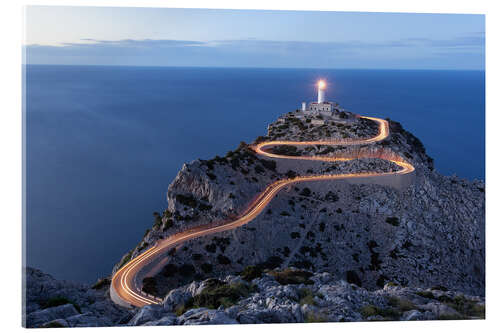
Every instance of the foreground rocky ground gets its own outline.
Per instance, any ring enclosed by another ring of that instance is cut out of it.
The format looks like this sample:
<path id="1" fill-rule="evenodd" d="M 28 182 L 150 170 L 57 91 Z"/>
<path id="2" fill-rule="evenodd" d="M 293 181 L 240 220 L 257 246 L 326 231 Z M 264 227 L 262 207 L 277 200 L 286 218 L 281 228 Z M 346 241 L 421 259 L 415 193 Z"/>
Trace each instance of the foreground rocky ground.
<path id="1" fill-rule="evenodd" d="M 264 270 L 257 266 L 250 266 L 237 276 L 229 275 L 222 279 L 209 279 L 192 283 L 170 291 L 162 305 L 154 305 L 132 310 L 118 309 L 105 298 L 107 286 L 103 286 L 102 292 L 66 282 L 57 281 L 38 271 L 29 269 L 32 288 L 43 291 L 44 296 L 60 297 L 66 294 L 72 302 L 40 309 L 40 304 L 48 300 L 30 297 L 28 301 L 27 323 L 29 327 L 127 326 L 226 324 L 289 323 L 314 322 L 406 320 L 448 320 L 484 318 L 485 307 L 483 297 L 465 295 L 459 292 L 447 291 L 442 285 L 427 289 L 403 287 L 391 282 L 379 290 L 370 291 L 336 278 L 328 273 L 313 273 L 305 270 L 289 269 Z"/>

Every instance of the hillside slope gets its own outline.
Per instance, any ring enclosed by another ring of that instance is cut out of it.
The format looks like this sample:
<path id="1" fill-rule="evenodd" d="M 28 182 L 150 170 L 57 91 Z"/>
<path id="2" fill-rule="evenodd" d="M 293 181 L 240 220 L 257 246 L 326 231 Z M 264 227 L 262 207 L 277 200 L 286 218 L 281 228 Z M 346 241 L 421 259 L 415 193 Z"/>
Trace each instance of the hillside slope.
<path id="1" fill-rule="evenodd" d="M 249 224 L 234 230 L 189 241 L 170 253 L 170 259 L 160 273 L 144 282 L 144 291 L 164 297 L 171 289 L 195 280 L 240 272 L 247 266 L 252 265 L 269 268 L 292 266 L 318 272 L 328 272 L 338 279 L 343 279 L 371 290 L 382 287 L 389 281 L 405 286 L 425 288 L 440 285 L 449 289 L 484 296 L 484 183 L 443 176 L 434 170 L 432 160 L 419 140 L 396 122 L 390 121 L 390 136 L 384 141 L 359 147 L 344 146 L 335 148 L 323 146 L 279 147 L 273 151 L 285 155 L 332 156 L 340 152 L 355 155 L 362 151 L 391 151 L 403 156 L 415 166 L 415 179 L 412 185 L 401 191 L 382 185 L 357 185 L 342 181 L 326 181 L 296 185 L 280 192 L 262 214 Z M 378 158 L 329 163 L 313 161 L 276 160 L 259 157 L 243 142 L 235 151 L 208 161 L 198 160 L 184 165 L 168 189 L 168 209 L 156 217 L 155 223 L 138 246 L 123 258 L 114 270 L 158 240 L 188 227 L 232 219 L 244 210 L 256 195 L 274 180 L 298 175 L 332 173 L 396 171 L 399 166 Z M 327 121 L 322 125 L 312 125 L 308 119 L 295 117 L 294 113 L 289 113 L 268 127 L 268 136 L 256 138 L 256 142 L 267 140 L 296 140 L 342 138 L 364 138 L 372 136 L 377 129 L 372 122 L 349 115 L 346 119 Z"/>

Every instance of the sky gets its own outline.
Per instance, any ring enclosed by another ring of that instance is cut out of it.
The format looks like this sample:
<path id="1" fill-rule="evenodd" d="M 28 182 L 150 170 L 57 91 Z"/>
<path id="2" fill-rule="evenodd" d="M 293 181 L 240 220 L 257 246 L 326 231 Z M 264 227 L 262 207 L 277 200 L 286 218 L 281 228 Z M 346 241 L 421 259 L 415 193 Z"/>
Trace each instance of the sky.
<path id="1" fill-rule="evenodd" d="M 456 14 L 376 13 L 350 12 L 229 10 L 210 9 L 128 8 L 40 6 L 27 6 L 25 14 L 25 63 L 34 64 L 160 66 L 249 67 L 292 68 L 341 68 L 485 70 L 485 26 L 484 15 Z"/>

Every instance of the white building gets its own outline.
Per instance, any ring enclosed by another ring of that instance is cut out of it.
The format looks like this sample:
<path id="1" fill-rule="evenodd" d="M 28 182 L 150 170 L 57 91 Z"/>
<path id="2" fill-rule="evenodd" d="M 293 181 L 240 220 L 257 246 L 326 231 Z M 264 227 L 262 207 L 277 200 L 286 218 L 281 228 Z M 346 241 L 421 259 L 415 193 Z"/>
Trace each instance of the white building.
<path id="1" fill-rule="evenodd" d="M 331 116 L 336 110 L 337 103 L 329 102 L 325 100 L 326 83 L 323 79 L 318 82 L 318 97 L 317 101 L 309 103 L 309 105 L 305 108 L 305 102 L 302 103 L 302 112 L 307 113 L 305 114 L 320 115 Z"/>

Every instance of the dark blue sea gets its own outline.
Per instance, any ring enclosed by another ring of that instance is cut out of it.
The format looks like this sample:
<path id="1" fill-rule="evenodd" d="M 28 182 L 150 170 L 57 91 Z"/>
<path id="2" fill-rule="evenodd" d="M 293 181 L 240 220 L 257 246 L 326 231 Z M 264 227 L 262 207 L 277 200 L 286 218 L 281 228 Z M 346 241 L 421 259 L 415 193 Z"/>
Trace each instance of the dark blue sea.
<path id="1" fill-rule="evenodd" d="M 123 254 L 136 245 L 153 221 L 152 213 L 166 208 L 166 189 L 184 163 L 199 158 L 208 159 L 236 148 L 241 141 L 248 142 L 265 133 L 267 125 L 282 114 L 300 107 L 301 102 L 316 99 L 315 83 L 318 78 L 325 78 L 329 83 L 327 97 L 356 113 L 396 120 L 422 140 L 440 173 L 471 179 L 485 179 L 485 90 L 484 71 L 343 70 L 285 69 L 156 68 L 152 67 L 54 66 L 27 65 L 26 70 L 27 264 L 43 270 L 58 278 L 90 282 L 108 274 Z"/>

